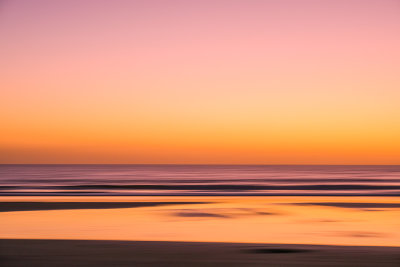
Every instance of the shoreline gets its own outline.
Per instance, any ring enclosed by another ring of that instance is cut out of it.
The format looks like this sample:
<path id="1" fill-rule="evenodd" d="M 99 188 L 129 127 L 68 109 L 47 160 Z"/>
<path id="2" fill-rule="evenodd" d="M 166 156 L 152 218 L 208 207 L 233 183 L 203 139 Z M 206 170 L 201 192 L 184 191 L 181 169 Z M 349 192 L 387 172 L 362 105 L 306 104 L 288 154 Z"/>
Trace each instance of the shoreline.
<path id="1" fill-rule="evenodd" d="M 96 209 L 115 209 L 130 208 L 151 207 L 173 205 L 180 205 L 207 204 L 210 202 L 156 202 L 152 201 L 144 202 L 56 202 L 22 201 L 8 201 L 6 202 L 0 202 L 0 212 L 32 211 L 60 210 L 73 210 Z"/>

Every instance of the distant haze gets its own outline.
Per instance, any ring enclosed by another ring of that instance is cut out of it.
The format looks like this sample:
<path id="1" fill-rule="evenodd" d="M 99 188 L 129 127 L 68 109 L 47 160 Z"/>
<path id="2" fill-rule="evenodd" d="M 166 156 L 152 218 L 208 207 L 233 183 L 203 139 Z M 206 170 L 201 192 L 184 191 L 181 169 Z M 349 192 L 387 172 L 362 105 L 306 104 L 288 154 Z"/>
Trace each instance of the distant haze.
<path id="1" fill-rule="evenodd" d="M 0 163 L 201 163 L 262 164 L 400 164 L 400 2 L 396 0 L 171 0 L 71 0 L 65 1 L 43 0 L 0 1 Z"/>

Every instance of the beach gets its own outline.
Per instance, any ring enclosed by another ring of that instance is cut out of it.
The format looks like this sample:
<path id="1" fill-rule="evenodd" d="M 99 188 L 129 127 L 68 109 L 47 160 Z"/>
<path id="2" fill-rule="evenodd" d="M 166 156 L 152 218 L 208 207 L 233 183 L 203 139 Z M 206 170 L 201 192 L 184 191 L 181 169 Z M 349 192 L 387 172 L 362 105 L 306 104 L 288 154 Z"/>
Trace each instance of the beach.
<path id="1" fill-rule="evenodd" d="M 118 241 L 66 240 L 10 240 L 2 239 L 0 243 L 0 265 L 5 267 L 34 266 L 116 266 L 259 266 L 354 266 L 373 267 L 377 266 L 386 267 L 400 265 L 400 247 L 370 247 L 348 246 L 332 246 L 273 244 L 220 243 L 174 242 Z"/>
<path id="2" fill-rule="evenodd" d="M 105 165 L 86 166 L 2 166 L 0 193 L 0 266 L 280 266 L 400 266 L 400 222 L 400 200 L 396 197 L 399 184 L 398 167 L 296 166 L 112 166 Z"/>
<path id="3" fill-rule="evenodd" d="M 5 267 L 12 266 L 400 266 L 400 240 L 397 232 L 400 204 L 396 198 L 363 197 L 269 197 L 63 197 L 0 197 L 0 265 Z"/>
<path id="4" fill-rule="evenodd" d="M 301 244 L 324 245 L 369 246 L 400 246 L 400 237 L 398 233 L 400 213 L 400 201 L 394 197 L 280 197 L 218 197 L 176 196 L 172 197 L 142 196 L 104 196 L 100 197 L 88 196 L 41 196 L 19 196 L 7 197 L 0 197 L 0 239 L 64 239 L 87 240 L 162 241 L 203 242 Z"/>

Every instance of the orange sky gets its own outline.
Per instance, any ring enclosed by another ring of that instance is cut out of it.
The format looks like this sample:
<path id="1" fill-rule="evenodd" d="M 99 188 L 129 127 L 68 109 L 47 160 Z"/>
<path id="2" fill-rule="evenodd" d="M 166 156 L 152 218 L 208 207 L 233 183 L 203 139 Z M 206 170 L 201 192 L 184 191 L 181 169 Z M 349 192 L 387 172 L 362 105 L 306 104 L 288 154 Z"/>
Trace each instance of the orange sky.
<path id="1" fill-rule="evenodd" d="M 0 59 L 0 120 L 0 163 L 221 163 L 244 164 L 400 164 L 400 4 L 394 0 L 302 0 L 260 1 L 252 0 L 184 1 L 180 0 L 94 1 L 17 0 L 0 2 Z"/>

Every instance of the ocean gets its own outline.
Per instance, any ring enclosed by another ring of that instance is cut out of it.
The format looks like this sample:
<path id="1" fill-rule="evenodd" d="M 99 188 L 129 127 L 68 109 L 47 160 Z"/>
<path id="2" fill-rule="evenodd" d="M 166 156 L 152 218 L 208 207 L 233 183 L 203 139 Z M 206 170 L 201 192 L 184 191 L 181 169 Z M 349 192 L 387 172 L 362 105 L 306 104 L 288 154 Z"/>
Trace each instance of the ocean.
<path id="1" fill-rule="evenodd" d="M 395 165 L 261 165 L 0 165 L 0 196 L 400 196 L 400 165 Z"/>

